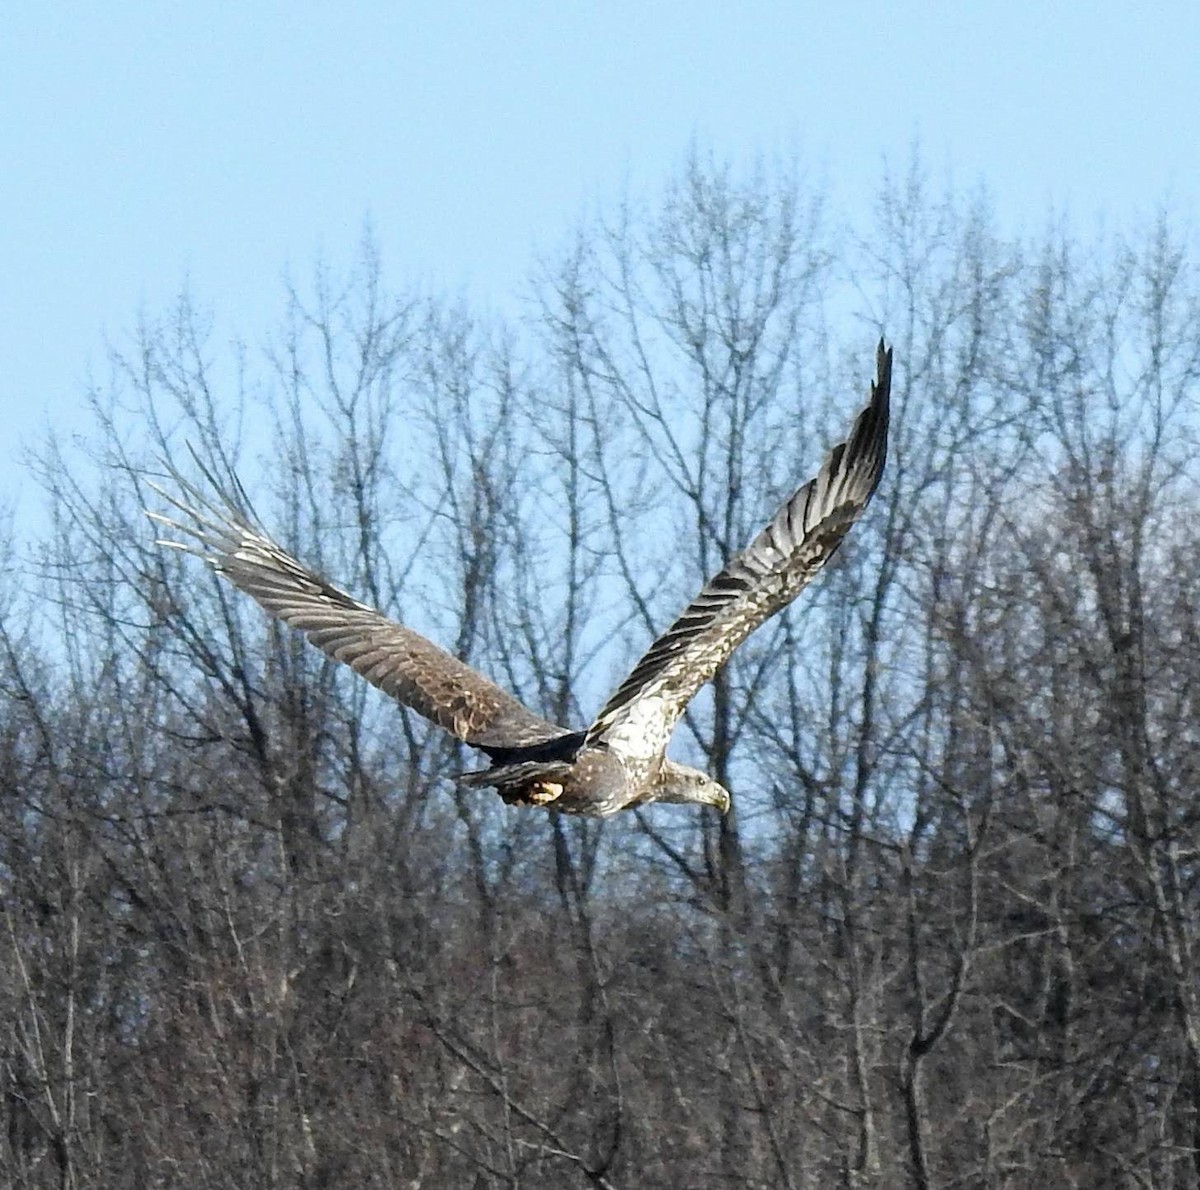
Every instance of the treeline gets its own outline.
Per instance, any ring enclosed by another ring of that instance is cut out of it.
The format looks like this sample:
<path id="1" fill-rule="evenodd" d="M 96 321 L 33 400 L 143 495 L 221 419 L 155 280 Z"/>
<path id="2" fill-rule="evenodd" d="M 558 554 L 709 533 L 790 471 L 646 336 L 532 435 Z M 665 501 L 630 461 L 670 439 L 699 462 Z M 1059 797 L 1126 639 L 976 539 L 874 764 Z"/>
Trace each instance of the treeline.
<path id="1" fill-rule="evenodd" d="M 113 355 L 111 377 L 89 394 L 90 437 L 47 442 L 32 468 L 46 491 L 47 538 L 0 579 L 0 1182 L 17 1187 L 863 1187 L 1200 1186 L 1200 295 L 1195 259 L 1164 218 L 1129 238 L 1085 241 L 1063 226 L 1023 244 L 1002 237 L 983 201 L 930 193 L 919 172 L 885 179 L 872 229 L 837 228 L 803 181 L 691 161 L 655 203 L 581 229 L 572 249 L 540 272 L 520 326 L 485 325 L 462 306 L 388 288 L 370 244 L 348 278 L 320 269 L 261 348 L 225 345 L 188 300 Z M 896 347 L 890 467 L 875 503 L 817 587 L 753 637 L 693 707 L 672 748 L 734 789 L 728 818 L 666 806 L 599 824 L 512 809 L 453 780 L 475 758 L 279 628 L 194 561 L 158 547 L 141 509 L 165 507 L 150 486 L 164 457 L 195 475 L 187 449 L 235 465 L 268 528 L 341 585 L 434 637 L 552 716 L 582 725 L 651 638 L 813 469 L 862 403 L 881 330 Z"/>

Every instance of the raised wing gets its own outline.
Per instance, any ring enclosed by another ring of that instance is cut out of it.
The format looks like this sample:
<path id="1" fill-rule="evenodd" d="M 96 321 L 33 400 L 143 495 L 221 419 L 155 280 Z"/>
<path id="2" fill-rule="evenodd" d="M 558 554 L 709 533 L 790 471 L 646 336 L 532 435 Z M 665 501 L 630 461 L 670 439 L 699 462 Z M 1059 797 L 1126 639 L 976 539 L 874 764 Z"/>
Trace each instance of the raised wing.
<path id="1" fill-rule="evenodd" d="M 259 527 L 235 478 L 226 493 L 208 471 L 204 474 L 213 491 L 211 498 L 173 472 L 173 479 L 187 499 L 181 499 L 153 484 L 155 490 L 184 516 L 182 521 L 151 511 L 151 519 L 192 540 L 186 542 L 165 540 L 161 544 L 197 555 L 284 623 L 303 632 L 313 644 L 335 660 L 346 664 L 374 685 L 469 744 L 485 749 L 521 747 L 563 736 L 564 729 L 545 720 L 481 674 L 419 634 L 391 620 L 331 584 L 283 550 Z"/>
<path id="2" fill-rule="evenodd" d="M 832 448 L 817 477 L 798 490 L 748 546 L 715 575 L 667 631 L 657 639 L 600 712 L 587 734 L 587 743 L 603 742 L 628 755 L 648 758 L 662 751 L 685 705 L 753 630 L 795 598 L 832 556 L 869 501 L 881 478 L 886 456 L 893 351 L 880 341 L 877 352 L 877 373 L 868 404 L 855 421 L 848 439 Z"/>

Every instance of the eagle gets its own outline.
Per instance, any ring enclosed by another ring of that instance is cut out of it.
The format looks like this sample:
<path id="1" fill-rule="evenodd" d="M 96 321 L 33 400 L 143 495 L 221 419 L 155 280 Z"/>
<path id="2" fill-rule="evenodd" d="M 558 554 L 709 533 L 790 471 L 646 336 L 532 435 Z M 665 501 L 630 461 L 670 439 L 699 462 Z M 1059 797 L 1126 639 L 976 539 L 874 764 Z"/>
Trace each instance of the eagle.
<path id="1" fill-rule="evenodd" d="M 893 352 L 880 339 L 868 403 L 855 420 L 848 438 L 832 448 L 816 476 L 795 492 L 747 547 L 730 559 L 641 658 L 585 730 L 573 730 L 547 720 L 473 668 L 418 633 L 352 597 L 282 549 L 258 523 L 235 476 L 225 488 L 202 465 L 209 490 L 203 491 L 170 469 L 179 494 L 151 485 L 176 510 L 170 515 L 148 510 L 149 517 L 184 540 L 162 539 L 159 544 L 197 555 L 281 622 L 301 631 L 320 650 L 489 758 L 489 767 L 462 776 L 467 785 L 494 787 L 506 803 L 598 817 L 654 802 L 689 803 L 729 811 L 729 790 L 703 772 L 666 757 L 666 745 L 688 703 L 754 629 L 791 602 L 830 559 L 877 489 L 885 465 Z"/>

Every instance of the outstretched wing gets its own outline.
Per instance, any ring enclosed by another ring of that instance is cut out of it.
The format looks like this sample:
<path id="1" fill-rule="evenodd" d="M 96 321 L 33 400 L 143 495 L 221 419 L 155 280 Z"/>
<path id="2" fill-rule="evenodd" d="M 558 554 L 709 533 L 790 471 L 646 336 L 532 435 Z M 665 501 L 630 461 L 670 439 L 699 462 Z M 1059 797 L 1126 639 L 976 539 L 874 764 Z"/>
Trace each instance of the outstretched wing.
<path id="1" fill-rule="evenodd" d="M 587 734 L 588 743 L 604 742 L 630 756 L 649 757 L 661 752 L 686 705 L 753 630 L 795 598 L 832 556 L 869 501 L 881 478 L 886 456 L 893 351 L 880 341 L 877 352 L 877 375 L 867 407 L 858 415 L 848 439 L 833 448 L 816 478 L 798 490 L 748 546 L 714 576 L 668 630 L 658 638 L 600 712 Z"/>
<path id="2" fill-rule="evenodd" d="M 208 496 L 173 472 L 183 500 L 153 484 L 156 491 L 183 515 L 179 520 L 151 511 L 150 518 L 191 540 L 160 542 L 200 557 L 279 620 L 303 632 L 313 644 L 335 660 L 344 663 L 379 688 L 469 744 L 485 749 L 518 747 L 543 742 L 564 735 L 564 729 L 545 720 L 481 674 L 419 634 L 391 620 L 332 585 L 284 551 L 259 527 L 235 478 L 226 492 L 208 471 L 204 472 L 213 494 Z"/>

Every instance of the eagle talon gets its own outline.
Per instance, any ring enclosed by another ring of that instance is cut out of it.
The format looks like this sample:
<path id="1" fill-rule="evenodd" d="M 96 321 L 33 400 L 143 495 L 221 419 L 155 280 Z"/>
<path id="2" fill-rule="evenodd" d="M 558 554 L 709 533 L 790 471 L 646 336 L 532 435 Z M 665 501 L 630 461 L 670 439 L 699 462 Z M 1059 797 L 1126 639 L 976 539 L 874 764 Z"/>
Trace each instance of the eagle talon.
<path id="1" fill-rule="evenodd" d="M 537 783 L 530 787 L 528 794 L 528 800 L 535 805 L 544 805 L 554 801 L 562 795 L 564 788 L 562 783 L 544 781 Z"/>

